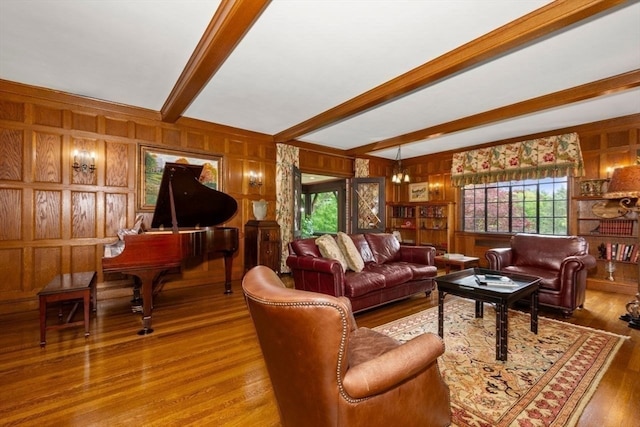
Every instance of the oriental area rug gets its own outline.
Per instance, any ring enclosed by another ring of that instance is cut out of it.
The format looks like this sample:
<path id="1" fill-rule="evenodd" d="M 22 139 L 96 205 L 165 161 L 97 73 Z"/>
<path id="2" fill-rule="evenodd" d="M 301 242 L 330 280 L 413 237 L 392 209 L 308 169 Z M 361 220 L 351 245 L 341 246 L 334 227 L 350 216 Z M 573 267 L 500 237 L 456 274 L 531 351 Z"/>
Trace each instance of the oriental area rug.
<path id="1" fill-rule="evenodd" d="M 574 426 L 625 337 L 606 332 L 539 317 L 538 336 L 530 331 L 530 315 L 509 309 L 508 342 L 508 361 L 495 361 L 495 311 L 491 305 L 485 303 L 484 318 L 475 319 L 474 301 L 457 298 L 445 303 L 444 339 L 446 351 L 438 361 L 443 378 L 450 388 L 452 411 L 452 426 L 495 427 L 518 426 Z M 428 331 L 437 334 L 438 308 L 434 307 L 411 316 L 374 328 L 403 342 Z"/>

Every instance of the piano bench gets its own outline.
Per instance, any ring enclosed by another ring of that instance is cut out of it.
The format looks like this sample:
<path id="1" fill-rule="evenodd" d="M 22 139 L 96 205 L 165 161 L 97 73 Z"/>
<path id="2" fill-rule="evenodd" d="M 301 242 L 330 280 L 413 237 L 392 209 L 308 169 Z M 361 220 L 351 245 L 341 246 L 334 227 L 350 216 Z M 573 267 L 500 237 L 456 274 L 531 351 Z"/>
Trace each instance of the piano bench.
<path id="1" fill-rule="evenodd" d="M 90 307 L 95 312 L 97 308 L 97 291 L 96 287 L 97 275 L 95 271 L 56 275 L 38 294 L 39 300 L 40 326 L 40 347 L 46 346 L 46 331 L 50 329 L 60 329 L 84 324 L 85 330 L 85 337 L 89 337 Z M 47 305 L 54 302 L 73 302 L 73 307 L 63 324 L 62 321 L 62 307 L 59 312 L 60 323 L 53 325 L 47 326 L 46 322 L 47 318 Z M 84 311 L 83 319 L 78 321 L 71 322 L 80 303 L 82 302 Z"/>

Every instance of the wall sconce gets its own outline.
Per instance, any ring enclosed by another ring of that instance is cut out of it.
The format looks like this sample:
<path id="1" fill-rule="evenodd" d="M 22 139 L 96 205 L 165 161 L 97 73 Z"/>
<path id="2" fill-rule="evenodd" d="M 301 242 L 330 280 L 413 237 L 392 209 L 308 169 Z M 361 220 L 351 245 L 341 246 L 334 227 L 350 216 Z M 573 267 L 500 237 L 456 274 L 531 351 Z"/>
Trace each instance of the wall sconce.
<path id="1" fill-rule="evenodd" d="M 262 178 L 262 173 L 257 173 L 253 171 L 249 171 L 249 185 L 252 187 L 256 187 L 262 186 L 263 183 Z"/>
<path id="2" fill-rule="evenodd" d="M 434 184 L 429 184 L 429 192 L 430 196 L 435 197 L 439 197 L 440 193 L 440 183 L 432 183 Z"/>
<path id="3" fill-rule="evenodd" d="M 94 173 L 95 169 L 95 155 L 92 151 L 92 154 L 85 150 L 74 150 L 73 155 L 73 163 L 72 168 L 76 171 L 86 173 Z"/>

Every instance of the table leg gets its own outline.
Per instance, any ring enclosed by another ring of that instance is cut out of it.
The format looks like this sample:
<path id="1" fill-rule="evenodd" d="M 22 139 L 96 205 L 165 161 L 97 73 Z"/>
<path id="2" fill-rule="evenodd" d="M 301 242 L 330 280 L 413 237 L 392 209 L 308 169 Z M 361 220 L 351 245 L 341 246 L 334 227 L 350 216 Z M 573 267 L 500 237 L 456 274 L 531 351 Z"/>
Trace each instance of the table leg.
<path id="1" fill-rule="evenodd" d="M 90 319 L 91 297 L 91 290 L 88 290 L 84 295 L 84 321 L 85 333 L 85 337 L 88 337 L 90 334 L 89 330 L 90 326 Z"/>
<path id="2" fill-rule="evenodd" d="M 40 346 L 43 347 L 46 345 L 46 322 L 47 304 L 46 297 L 40 296 L 39 301 L 40 326 Z"/>
<path id="3" fill-rule="evenodd" d="M 508 335 L 508 311 L 506 304 L 498 303 L 496 305 L 496 360 L 507 361 Z"/>
<path id="4" fill-rule="evenodd" d="M 539 295 L 539 291 L 534 291 L 531 296 L 531 321 L 530 328 L 532 333 L 538 334 L 538 311 Z"/>
<path id="5" fill-rule="evenodd" d="M 438 293 L 438 335 L 442 338 L 444 338 L 443 334 L 444 312 L 443 313 L 444 308 L 444 304 L 445 292 L 443 292 L 439 290 Z"/>
<path id="6" fill-rule="evenodd" d="M 483 312 L 484 304 L 482 301 L 476 300 L 475 303 L 475 317 L 478 318 L 483 318 Z"/>

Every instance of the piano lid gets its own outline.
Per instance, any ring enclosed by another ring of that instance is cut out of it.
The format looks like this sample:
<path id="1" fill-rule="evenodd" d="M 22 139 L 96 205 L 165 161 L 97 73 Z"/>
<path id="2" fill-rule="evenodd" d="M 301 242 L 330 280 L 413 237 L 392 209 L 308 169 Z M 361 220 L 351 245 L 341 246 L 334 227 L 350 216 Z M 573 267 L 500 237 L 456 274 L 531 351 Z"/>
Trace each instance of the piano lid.
<path id="1" fill-rule="evenodd" d="M 162 226 L 169 229 L 173 227 L 172 218 L 170 188 L 172 190 L 178 227 L 204 227 L 217 225 L 230 219 L 237 212 L 237 203 L 235 199 L 227 194 L 210 188 L 201 183 L 199 179 L 203 166 L 177 163 L 166 163 L 164 169 L 151 227 L 158 228 Z"/>

